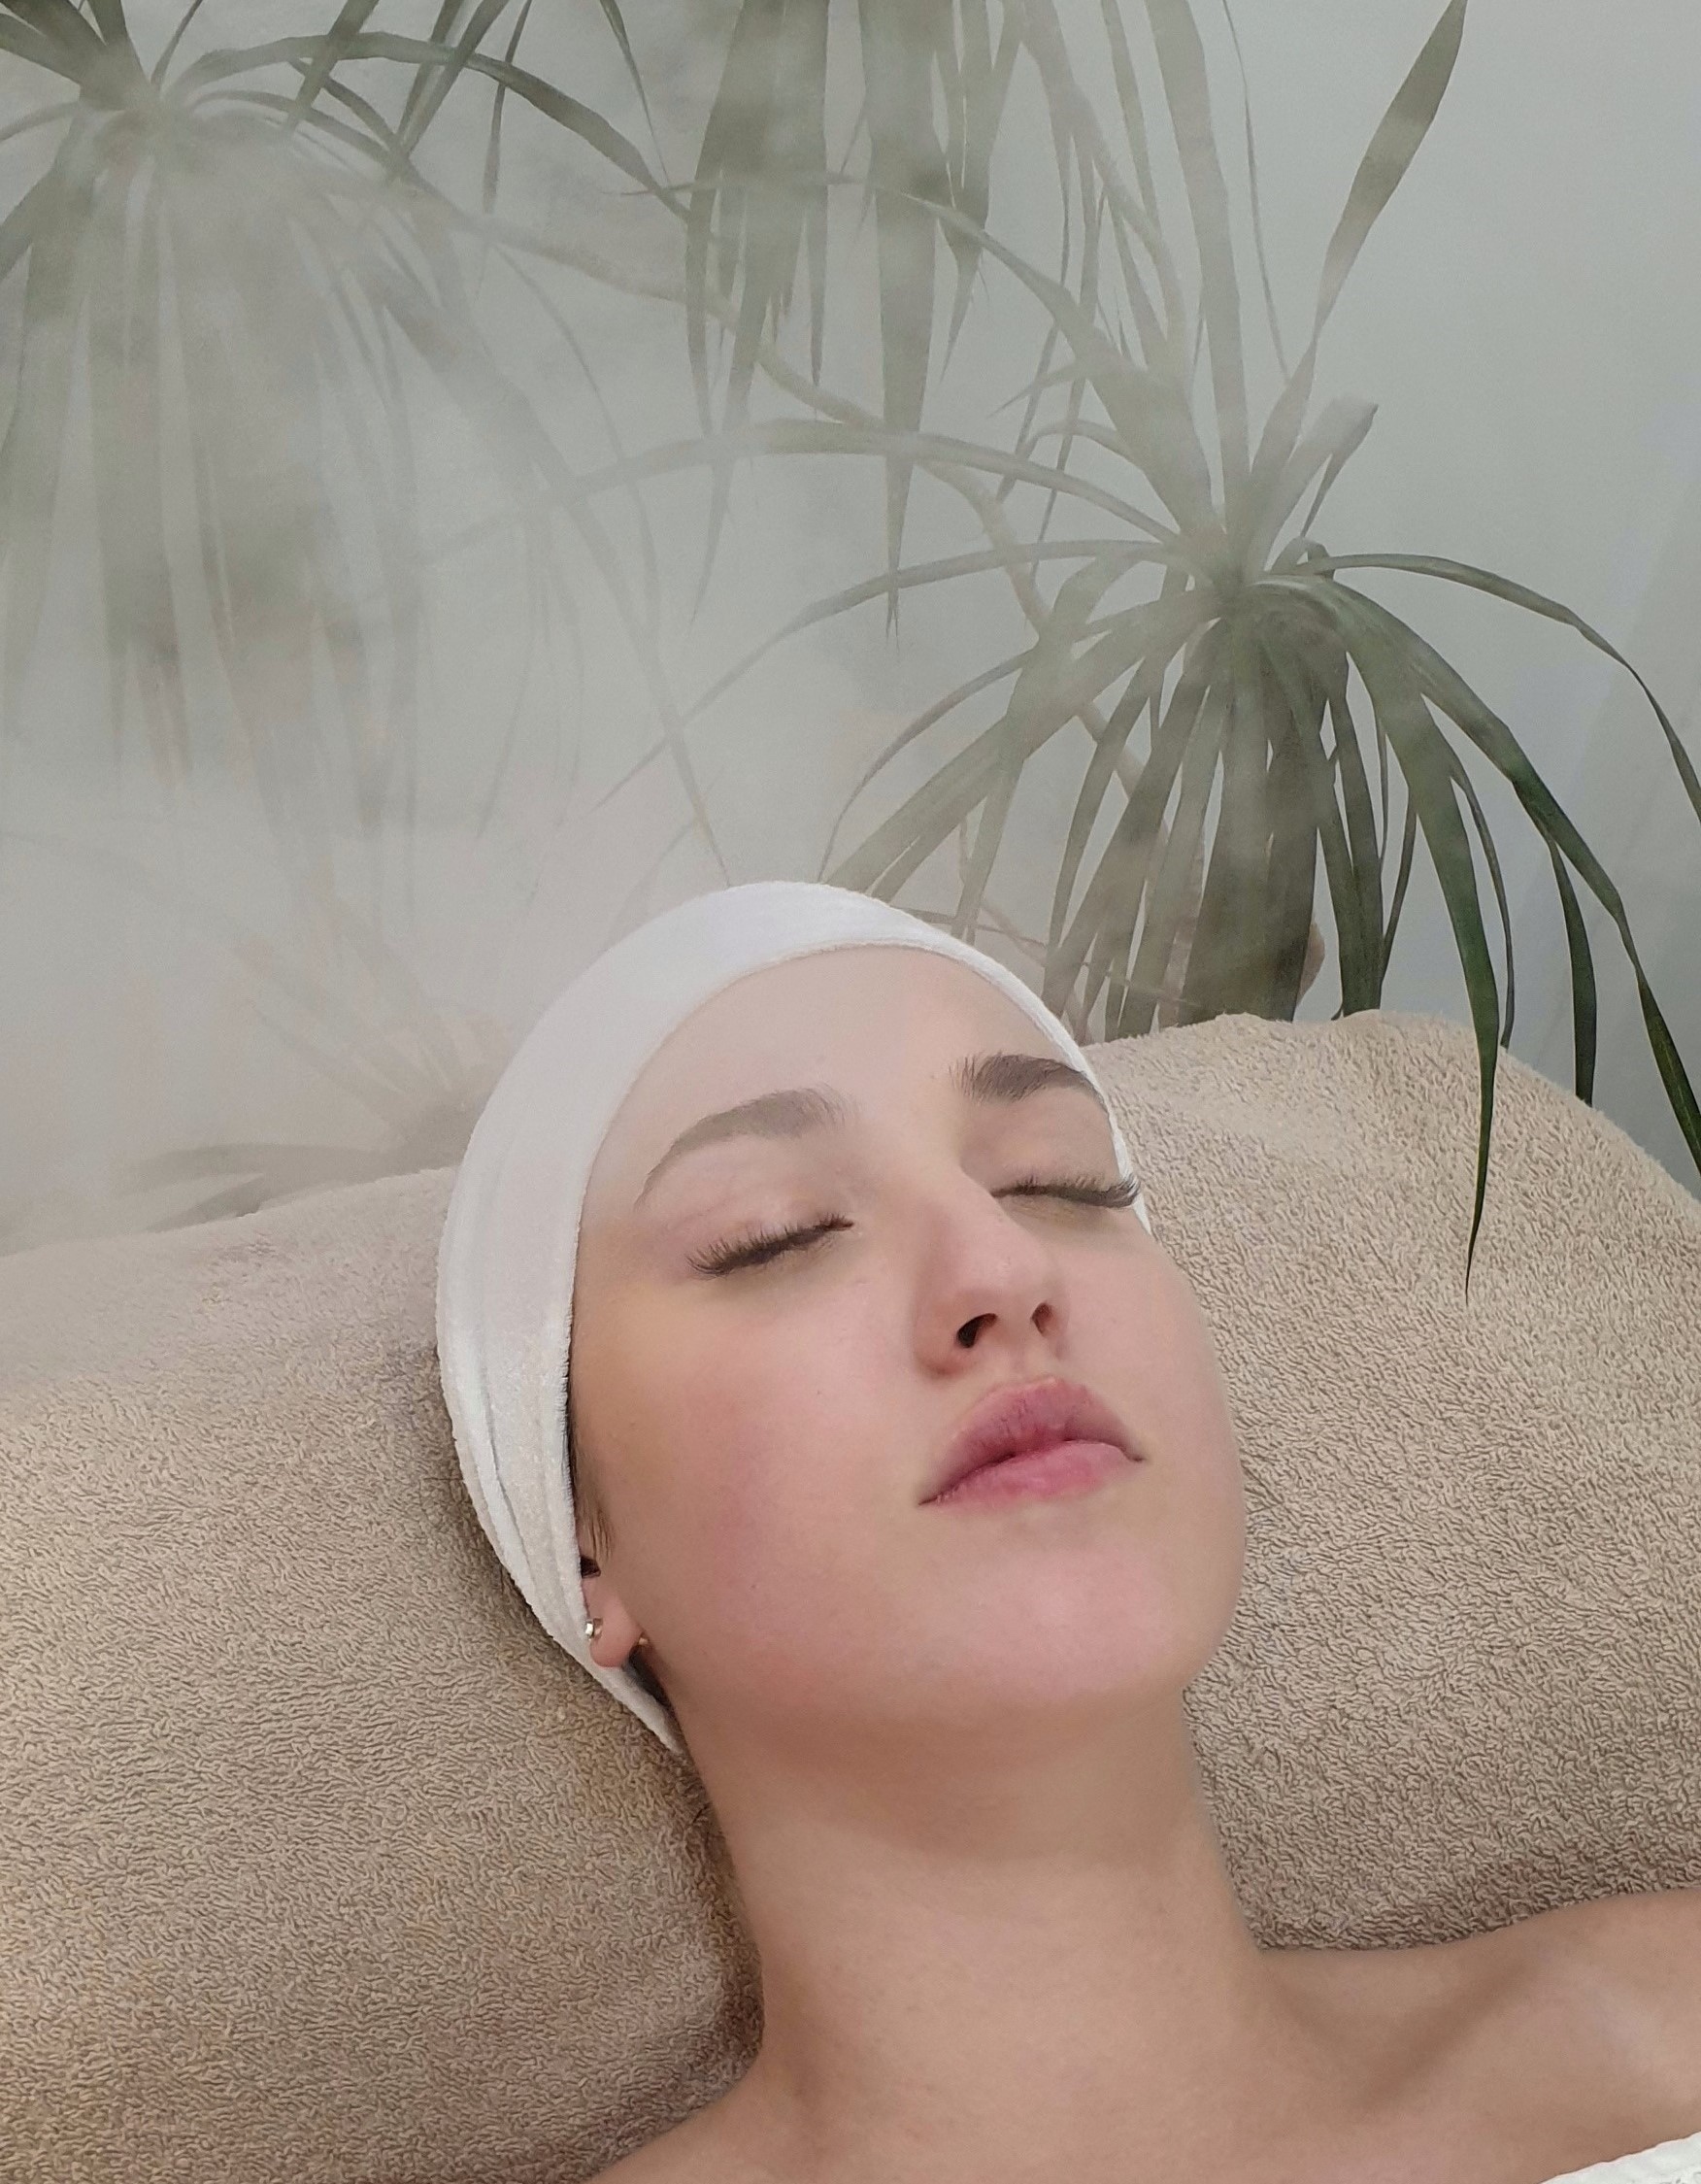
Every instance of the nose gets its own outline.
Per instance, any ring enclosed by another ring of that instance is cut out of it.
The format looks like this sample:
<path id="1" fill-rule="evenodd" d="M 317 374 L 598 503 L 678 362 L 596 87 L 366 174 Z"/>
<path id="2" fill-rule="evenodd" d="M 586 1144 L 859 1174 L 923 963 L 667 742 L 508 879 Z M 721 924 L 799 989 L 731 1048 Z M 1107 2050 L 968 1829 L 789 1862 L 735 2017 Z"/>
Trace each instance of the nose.
<path id="1" fill-rule="evenodd" d="M 1037 1343 L 1054 1347 L 1066 1326 L 1066 1283 L 1062 1258 L 1054 1244 L 1016 1210 L 1032 1200 L 1000 1200 L 971 1178 L 959 1174 L 932 1190 L 915 1208 L 922 1238 L 918 1273 L 917 1342 L 930 1363 L 949 1372 L 966 1351 L 984 1350 L 990 1341 L 1006 1341 L 1014 1352 L 1032 1355 Z"/>

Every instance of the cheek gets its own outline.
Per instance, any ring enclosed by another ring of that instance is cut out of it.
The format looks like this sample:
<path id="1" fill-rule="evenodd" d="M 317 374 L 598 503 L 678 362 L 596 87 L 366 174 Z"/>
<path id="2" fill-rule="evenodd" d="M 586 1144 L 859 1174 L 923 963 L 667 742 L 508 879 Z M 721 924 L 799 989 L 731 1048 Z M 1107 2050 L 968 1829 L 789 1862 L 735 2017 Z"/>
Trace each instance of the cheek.
<path id="1" fill-rule="evenodd" d="M 1087 1326 L 1077 1327 L 1084 1369 L 1116 1404 L 1153 1462 L 1152 1478 L 1164 1515 L 1161 1532 L 1202 1577 L 1212 1571 L 1236 1588 L 1245 1549 L 1246 1512 L 1244 1481 L 1229 1397 L 1209 1327 L 1185 1278 L 1155 1246 L 1091 1292 Z"/>
<path id="2" fill-rule="evenodd" d="M 1163 1349 L 1152 1377 L 1153 1399 L 1160 1412 L 1165 1435 L 1177 1449 L 1189 1453 L 1203 1473 L 1215 1478 L 1232 1478 L 1238 1490 L 1241 1472 L 1228 1394 L 1209 1332 L 1189 1296 L 1172 1297 L 1167 1311 L 1156 1318 Z"/>
<path id="3" fill-rule="evenodd" d="M 868 1293 L 840 1285 L 818 1305 L 748 1315 L 683 1314 L 669 1330 L 656 1326 L 632 1357 L 642 1407 L 626 1469 L 634 1484 L 634 1532 L 644 1540 L 644 1560 L 659 1588 L 692 1602 L 690 1616 L 755 1618 L 792 1631 L 840 1557 L 850 1555 L 858 1506 L 870 1518 L 883 1489 L 893 1492 L 893 1419 L 876 1408 L 879 1391 L 898 1385 L 878 1348 L 884 1337 L 864 1318 Z"/>
<path id="4" fill-rule="evenodd" d="M 743 1329 L 736 1340 L 671 1361 L 649 1452 L 656 1475 L 633 1533 L 645 1590 L 655 1601 L 655 1621 L 680 1663 L 682 1700 L 700 1663 L 703 1700 L 742 1715 L 811 1716 L 826 1691 L 878 1687 L 884 1665 L 867 1598 L 891 1529 L 881 1526 L 881 1465 L 891 1462 L 866 1408 L 872 1374 L 859 1366 L 840 1320 L 833 1329 Z"/>
<path id="5" fill-rule="evenodd" d="M 1187 1282 L 1167 1256 L 1153 1246 L 1126 1266 L 1124 1280 L 1105 1283 L 1095 1291 L 1087 1348 L 1105 1369 L 1107 1392 L 1126 1397 L 1127 1415 L 1136 1431 L 1149 1430 L 1155 1447 L 1200 1470 L 1240 1474 L 1231 1411 L 1210 1330 Z"/>

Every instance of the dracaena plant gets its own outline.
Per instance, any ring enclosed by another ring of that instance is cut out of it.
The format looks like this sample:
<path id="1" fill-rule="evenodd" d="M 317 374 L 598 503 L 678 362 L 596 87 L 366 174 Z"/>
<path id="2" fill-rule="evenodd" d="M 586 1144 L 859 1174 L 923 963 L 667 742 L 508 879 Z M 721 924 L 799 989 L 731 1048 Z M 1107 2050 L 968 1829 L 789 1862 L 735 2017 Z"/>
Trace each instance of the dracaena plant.
<path id="1" fill-rule="evenodd" d="M 189 52 L 183 38 L 202 7 L 190 0 L 157 53 L 145 62 L 120 0 L 0 0 L 0 51 L 62 94 L 17 114 L 0 137 L 40 153 L 39 172 L 0 223 L 0 301 L 12 357 L 0 474 L 5 722 L 15 724 L 40 641 L 75 385 L 86 384 L 98 577 L 114 726 L 139 709 L 156 772 L 179 786 L 208 757 L 251 779 L 306 902 L 326 884 L 324 843 L 337 823 L 412 816 L 430 554 L 420 526 L 421 400 L 450 404 L 484 449 L 487 480 L 523 554 L 521 635 L 572 625 L 576 607 L 555 527 L 563 513 L 640 655 L 663 721 L 671 717 L 655 646 L 656 597 L 629 582 L 596 507 L 570 492 L 573 470 L 485 336 L 475 281 L 493 247 L 478 217 L 425 181 L 416 156 L 456 84 L 480 83 L 494 96 L 483 197 L 494 198 L 504 101 L 525 104 L 638 187 L 658 188 L 637 147 L 593 112 L 516 59 L 530 0 L 445 0 L 425 37 L 369 28 L 377 0 L 348 0 L 321 33 Z M 212 663 L 213 702 L 194 703 L 198 660 Z M 611 28 L 626 44 L 616 0 L 603 0 Z"/>
<path id="2" fill-rule="evenodd" d="M 1470 589 L 1565 625 L 1628 669 L 1616 648 L 1573 611 L 1503 576 L 1436 555 L 1328 552 L 1316 529 L 1323 500 L 1369 427 L 1371 405 L 1343 397 L 1316 408 L 1319 340 L 1363 243 L 1429 130 L 1459 54 L 1467 0 L 1450 0 L 1367 149 L 1329 244 L 1304 351 L 1284 359 L 1260 242 L 1254 243 L 1282 384 L 1256 430 L 1249 397 L 1245 244 L 1238 248 L 1205 48 L 1190 0 L 1101 0 L 1114 132 L 1087 95 L 1051 0 L 1010 0 L 995 37 L 979 4 L 862 10 L 872 155 L 863 182 L 878 210 L 886 406 L 879 430 L 830 415 L 750 423 L 747 396 L 762 332 L 779 321 L 799 262 L 807 263 L 817 375 L 822 286 L 819 231 L 832 181 L 818 152 L 825 11 L 747 3 L 717 118 L 706 137 L 689 230 L 697 283 L 717 247 L 736 332 L 714 462 L 759 451 L 883 454 L 890 479 L 886 568 L 799 616 L 773 641 L 851 608 L 1003 569 L 1025 585 L 1032 639 L 935 701 L 879 755 L 845 806 L 920 735 L 995 690 L 994 717 L 848 855 L 822 860 L 824 878 L 892 898 L 950 837 L 974 825 L 951 926 L 973 934 L 1027 761 L 1071 722 L 1086 725 L 1093 745 L 1058 853 L 1042 988 L 1048 1003 L 1113 1039 L 1151 1027 L 1179 934 L 1190 920 L 1181 1021 L 1235 1010 L 1291 1018 L 1303 985 L 1319 864 L 1332 916 L 1344 1013 L 1380 1006 L 1419 839 L 1439 880 L 1465 981 L 1480 1058 L 1482 1098 L 1471 1251 L 1483 1215 L 1498 1051 L 1511 1040 L 1516 1001 L 1511 922 L 1497 844 L 1470 766 L 1482 760 L 1508 783 L 1550 856 L 1569 951 L 1577 1092 L 1593 1097 L 1597 980 L 1578 883 L 1608 911 L 1635 973 L 1651 1050 L 1689 1150 L 1701 1160 L 1701 1107 L 1642 964 L 1620 894 L 1513 731 L 1414 623 L 1349 580 L 1352 570 L 1395 571 Z M 980 308 L 1041 310 L 1044 342 L 1013 434 L 998 443 L 922 429 L 935 236 L 1006 286 Z M 1067 218 L 1059 268 L 1041 269 L 999 239 L 987 209 L 986 151 L 1018 58 L 1042 89 Z M 984 482 L 985 551 L 902 564 L 903 499 L 913 468 Z M 1673 724 L 1642 683 L 1683 790 L 1701 819 L 1701 780 Z M 693 357 L 706 389 L 704 289 L 688 293 Z M 1168 118 L 1170 165 L 1154 158 L 1147 109 Z M 1257 168 L 1248 112 L 1250 226 L 1258 237 Z M 1503 978 L 1484 907 L 1490 891 L 1502 936 Z M 1178 174 L 1184 229 L 1158 178 Z M 1051 535 L 1056 509 L 1074 510 L 1071 537 Z"/>

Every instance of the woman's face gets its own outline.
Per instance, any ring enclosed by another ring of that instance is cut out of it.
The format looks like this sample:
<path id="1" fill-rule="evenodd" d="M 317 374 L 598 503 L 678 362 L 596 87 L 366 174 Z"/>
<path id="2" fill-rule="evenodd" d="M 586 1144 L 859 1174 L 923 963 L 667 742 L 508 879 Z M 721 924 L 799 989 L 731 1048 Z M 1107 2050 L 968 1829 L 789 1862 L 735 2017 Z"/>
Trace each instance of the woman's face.
<path id="1" fill-rule="evenodd" d="M 1006 1099 L 967 1097 L 954 1076 L 980 1056 L 1059 1057 L 1018 1007 L 972 969 L 918 950 L 870 946 L 804 957 L 743 978 L 694 1013 L 651 1058 L 603 1142 L 586 1195 L 577 1267 L 569 1381 L 576 1444 L 598 1481 L 615 1538 L 591 1593 L 591 1613 L 631 1617 L 689 1737 L 706 1727 L 787 1740 L 1009 1730 L 1014 1708 L 1052 1718 L 1173 1697 L 1209 1659 L 1232 1614 L 1243 1572 L 1244 1501 L 1230 1421 L 1208 1333 L 1186 1281 L 1131 1211 L 1013 1192 L 1030 1179 L 1117 1181 L 1110 1126 L 1094 1095 L 1059 1082 Z M 924 1501 L 957 1426 L 989 1390 L 1057 1375 L 1084 1383 L 1118 1415 L 1142 1459 L 1085 1495 L 999 1505 Z M 676 1138 L 705 1117 L 795 1087 L 825 1093 L 845 1120 L 779 1134 L 713 1134 L 663 1162 Z M 712 1271 L 717 1252 L 793 1227 L 814 1232 L 763 1260 Z"/>

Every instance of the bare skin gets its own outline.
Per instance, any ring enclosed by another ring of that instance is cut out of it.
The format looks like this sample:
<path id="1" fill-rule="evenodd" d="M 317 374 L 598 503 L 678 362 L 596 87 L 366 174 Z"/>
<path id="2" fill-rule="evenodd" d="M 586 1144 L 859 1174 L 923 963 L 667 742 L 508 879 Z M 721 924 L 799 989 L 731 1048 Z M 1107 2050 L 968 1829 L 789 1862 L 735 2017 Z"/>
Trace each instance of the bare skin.
<path id="1" fill-rule="evenodd" d="M 1283 2134 L 1273 2128 L 1227 2162 L 1201 2155 L 1172 2155 L 1160 2172 L 1135 2165 L 1126 2148 L 1110 2147 L 1088 2176 L 1127 2184 L 1159 2173 L 1190 2183 L 1208 2173 L 1224 2184 L 1546 2184 L 1574 2170 L 1694 2134 L 1701 2114 L 1701 2019 L 1690 1969 L 1682 1988 L 1665 1993 L 1631 1975 L 1610 1983 L 1615 1900 L 1564 1909 L 1456 1942 L 1399 1950 L 1268 1952 L 1314 2010 L 1335 2066 L 1335 2100 L 1307 2129 Z M 596 2184 L 798 2184 L 803 2175 L 728 2127 L 730 2095 L 598 2174 Z M 1689 1952 L 1701 1949 L 1701 1894 L 1688 1897 Z M 1594 1934 L 1568 1927 L 1577 1910 L 1603 1916 Z M 1678 1897 L 1634 1899 L 1662 1913 Z M 939 2173 L 951 2180 L 971 2173 L 952 2165 Z"/>
<path id="2" fill-rule="evenodd" d="M 603 2174 L 633 2184 L 1118 2184 L 1157 2176 L 1254 2184 L 1530 2184 L 1701 2129 L 1698 1898 L 1584 1907 L 1431 1949 L 1327 1953 L 1260 1949 L 1234 1896 L 1199 1780 L 1182 1693 L 1221 1640 L 1243 1581 L 1246 1511 L 1225 1392 L 1191 1289 L 1133 1212 L 1018 1192 L 1023 1179 L 1117 1175 L 1108 1121 L 1091 1093 L 1062 1084 L 993 1102 L 967 1099 L 951 1071 L 977 1054 L 1053 1055 L 1047 1039 L 1000 991 L 966 968 L 913 950 L 851 949 L 772 967 L 722 991 L 677 1030 L 640 1079 L 598 1154 L 580 1240 L 571 1378 L 576 1443 L 608 1510 L 612 1539 L 580 1533 L 599 1662 L 623 1662 L 642 1633 L 718 1820 L 762 1971 L 762 2050 L 728 2095 Z M 1085 1494 L 991 1509 L 925 1500 L 954 1426 L 987 1391 L 1055 1375 L 1084 1383 L 1122 1419 L 1140 1460 Z M 703 1115 L 789 1086 L 822 1086 L 852 1106 L 849 1121 L 800 1135 L 721 1138 L 649 1175 L 677 1134 Z M 707 1272 L 715 1247 L 796 1227 L 807 1235 L 757 1264 Z"/>

